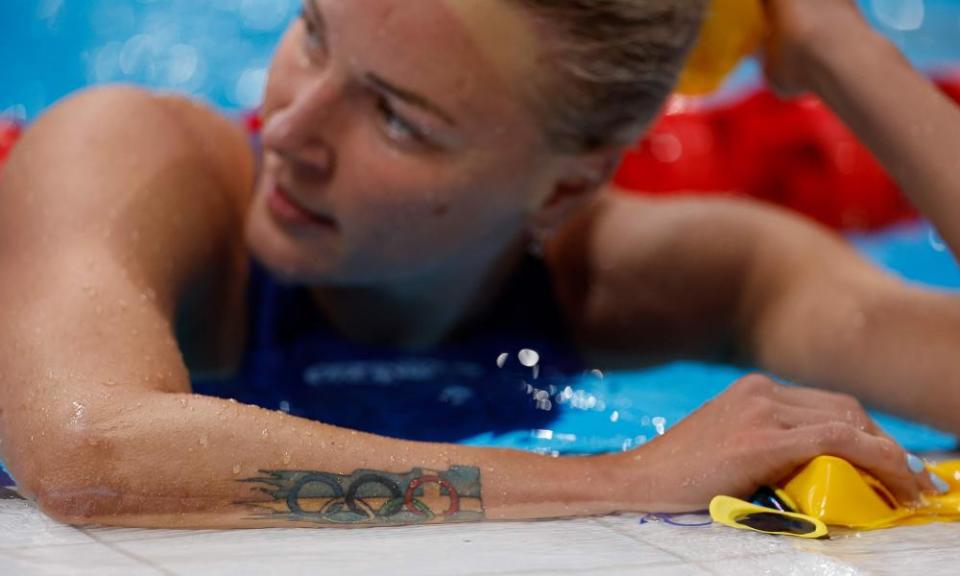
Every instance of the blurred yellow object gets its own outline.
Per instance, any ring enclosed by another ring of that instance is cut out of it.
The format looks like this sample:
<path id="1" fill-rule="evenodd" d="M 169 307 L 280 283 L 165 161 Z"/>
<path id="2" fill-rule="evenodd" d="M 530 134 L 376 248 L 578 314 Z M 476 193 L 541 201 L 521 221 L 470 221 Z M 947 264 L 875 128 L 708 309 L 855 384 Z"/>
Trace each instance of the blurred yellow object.
<path id="1" fill-rule="evenodd" d="M 960 461 L 952 461 L 928 466 L 928 470 L 946 481 L 950 489 L 945 495 L 925 496 L 920 506 L 913 508 L 900 505 L 890 491 L 871 475 L 855 467 L 847 461 L 831 456 L 822 456 L 813 460 L 782 485 L 782 490 L 793 500 L 799 513 L 821 521 L 827 525 L 842 526 L 862 530 L 869 530 L 901 525 L 909 525 L 960 520 Z"/>
<path id="2" fill-rule="evenodd" d="M 678 92 L 688 95 L 702 95 L 716 90 L 730 73 L 744 57 L 753 53 L 758 49 L 764 33 L 765 25 L 764 9 L 760 0 L 712 0 L 698 42 L 693 49 L 680 79 Z"/>

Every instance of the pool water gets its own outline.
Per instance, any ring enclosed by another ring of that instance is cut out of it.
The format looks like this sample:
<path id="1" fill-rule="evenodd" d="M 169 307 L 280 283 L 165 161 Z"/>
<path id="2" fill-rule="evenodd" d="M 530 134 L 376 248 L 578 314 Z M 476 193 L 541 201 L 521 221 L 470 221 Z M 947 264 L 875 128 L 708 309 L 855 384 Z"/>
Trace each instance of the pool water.
<path id="1" fill-rule="evenodd" d="M 258 105 L 272 49 L 286 24 L 299 10 L 298 0 L 94 0 L 73 3 L 62 0 L 16 0 L 0 2 L 0 54 L 5 55 L 0 71 L 0 114 L 30 121 L 62 96 L 82 87 L 113 82 L 128 82 L 195 95 L 229 112 L 250 109 Z M 534 379 L 532 373 L 517 376 L 526 407 L 533 398 L 538 417 L 522 419 L 510 430 L 500 426 L 457 431 L 455 439 L 467 444 L 513 447 L 552 453 L 580 453 L 628 449 L 657 436 L 744 374 L 737 368 L 681 362 L 645 371 L 608 373 L 590 371 L 564 379 Z M 927 69 L 938 69 L 960 59 L 960 0 L 862 0 L 861 4 L 873 22 L 900 45 L 914 62 Z M 960 268 L 928 226 L 919 223 L 876 235 L 851 239 L 867 256 L 905 278 L 933 286 L 960 288 Z M 956 438 L 884 415 L 877 415 L 883 425 L 911 450 L 941 450 L 955 448 Z M 726 90 L 731 94 L 757 81 L 756 65 L 747 64 L 738 72 Z M 445 388 L 439 391 L 453 406 L 470 391 Z M 544 354 L 540 369 L 548 370 L 552 359 Z M 423 413 L 424 420 L 443 421 L 434 413 Z"/>
<path id="2" fill-rule="evenodd" d="M 31 119 L 59 98 L 82 87 L 111 82 L 126 82 L 191 94 L 228 110 L 248 109 L 257 105 L 272 50 L 287 23 L 300 9 L 300 0 L 83 0 L 6 0 L 0 3 L 0 113 Z M 925 68 L 939 68 L 960 58 L 960 0 L 859 0 L 862 7 L 873 23 L 902 47 L 915 63 Z M 756 81 L 756 65 L 747 65 L 734 77 L 729 92 Z"/>

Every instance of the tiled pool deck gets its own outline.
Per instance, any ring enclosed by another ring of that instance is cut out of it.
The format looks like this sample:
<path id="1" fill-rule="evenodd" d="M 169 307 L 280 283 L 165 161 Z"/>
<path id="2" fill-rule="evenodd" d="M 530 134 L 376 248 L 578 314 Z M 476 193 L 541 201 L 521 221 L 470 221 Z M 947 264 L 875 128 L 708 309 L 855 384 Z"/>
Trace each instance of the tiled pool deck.
<path id="1" fill-rule="evenodd" d="M 942 524 L 863 533 L 835 533 L 830 541 L 807 541 L 740 532 L 717 525 L 702 527 L 677 527 L 659 521 L 640 523 L 641 516 L 629 515 L 560 521 L 345 530 L 273 529 L 229 531 L 186 531 L 68 527 L 46 518 L 32 503 L 8 496 L 0 501 L 0 574 L 33 576 L 50 574 L 155 575 L 333 574 L 343 576 L 364 574 L 467 575 L 577 575 L 581 574 L 683 576 L 730 574 L 739 576 L 760 575 L 951 575 L 960 573 L 960 524 Z"/>

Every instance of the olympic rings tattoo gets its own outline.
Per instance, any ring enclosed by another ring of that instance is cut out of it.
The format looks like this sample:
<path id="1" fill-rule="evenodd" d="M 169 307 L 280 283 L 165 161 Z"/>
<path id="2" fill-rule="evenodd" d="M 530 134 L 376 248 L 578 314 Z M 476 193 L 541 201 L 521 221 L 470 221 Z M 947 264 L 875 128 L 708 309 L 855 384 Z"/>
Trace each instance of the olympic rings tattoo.
<path id="1" fill-rule="evenodd" d="M 282 516 L 288 520 L 337 524 L 378 524 L 421 523 L 442 519 L 446 521 L 461 521 L 480 520 L 484 516 L 481 494 L 480 471 L 474 467 L 453 467 L 446 472 L 426 471 L 418 468 L 403 474 L 363 470 L 346 475 L 325 472 L 296 470 L 274 471 L 261 471 L 262 476 L 238 481 L 268 486 L 257 488 L 257 493 L 267 495 L 267 501 L 261 499 L 236 503 L 251 506 L 256 510 L 258 518 Z M 437 485 L 440 492 L 424 493 L 423 488 L 428 485 Z"/>

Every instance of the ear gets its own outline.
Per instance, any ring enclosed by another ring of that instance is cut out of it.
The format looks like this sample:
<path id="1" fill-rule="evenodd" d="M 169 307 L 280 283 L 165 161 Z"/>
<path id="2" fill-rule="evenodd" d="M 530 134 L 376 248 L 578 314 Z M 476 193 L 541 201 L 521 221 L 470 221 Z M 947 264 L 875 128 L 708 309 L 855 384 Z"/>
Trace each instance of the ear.
<path id="1" fill-rule="evenodd" d="M 559 162 L 558 169 L 552 180 L 549 193 L 532 215 L 529 224 L 531 236 L 538 239 L 548 237 L 565 222 L 593 200 L 609 181 L 619 163 L 622 153 L 620 148 L 599 150 L 580 155 L 563 157 Z"/>

